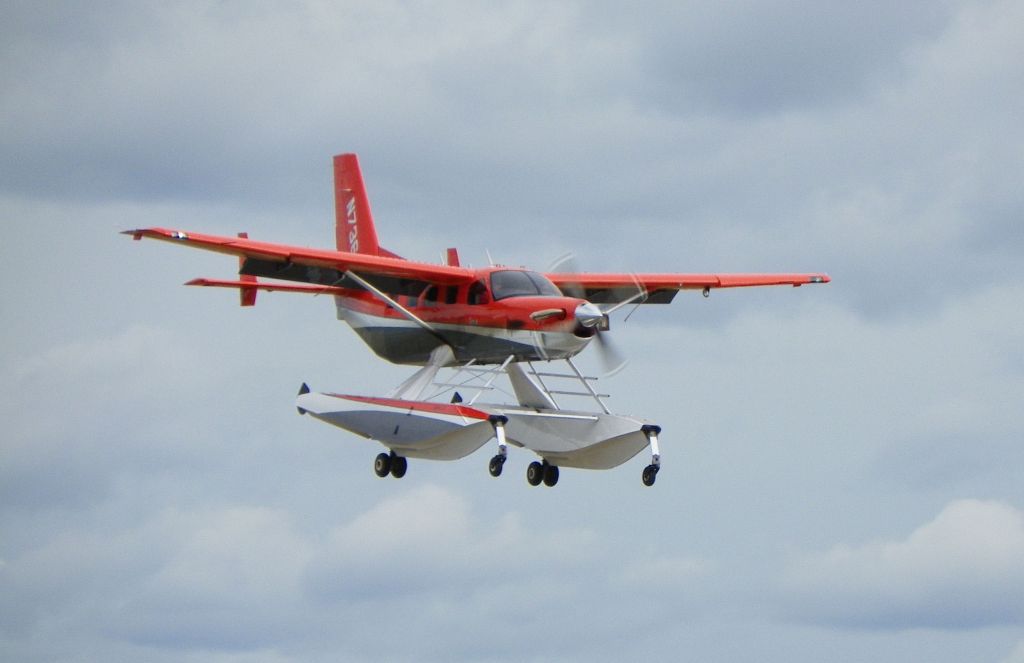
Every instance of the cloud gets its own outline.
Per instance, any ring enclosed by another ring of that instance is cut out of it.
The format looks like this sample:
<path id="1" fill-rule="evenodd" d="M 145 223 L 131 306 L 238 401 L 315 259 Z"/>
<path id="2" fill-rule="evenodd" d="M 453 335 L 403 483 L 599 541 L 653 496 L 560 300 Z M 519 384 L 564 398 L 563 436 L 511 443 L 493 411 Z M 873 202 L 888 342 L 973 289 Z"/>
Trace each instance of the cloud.
<path id="1" fill-rule="evenodd" d="M 306 560 L 309 545 L 295 531 L 285 512 L 261 507 L 228 507 L 191 510 L 167 508 L 137 524 L 71 525 L 45 543 L 17 554 L 0 570 L 0 584 L 4 589 L 0 607 L 6 634 L 50 632 L 64 624 L 74 624 L 66 635 L 54 639 L 53 647 L 93 646 L 98 639 L 114 646 L 121 643 L 176 650 L 202 649 L 241 650 L 258 648 L 271 640 L 283 642 L 294 632 L 296 621 L 288 615 L 296 608 L 299 585 L 296 579 Z"/>
<path id="2" fill-rule="evenodd" d="M 846 627 L 891 630 L 918 628 L 960 629 L 1024 623 L 1024 565 L 1024 512 L 1002 502 L 964 499 L 950 502 L 934 519 L 910 533 L 905 539 L 873 542 L 856 546 L 840 545 L 825 553 L 808 556 L 791 564 L 782 580 L 791 614 L 801 621 Z"/>
<path id="3" fill-rule="evenodd" d="M 54 346 L 32 355 L 9 358 L 8 378 L 0 388 L 0 410 L 6 422 L 4 439 L 1 445 L 5 462 L 0 465 L 0 508 L 85 505 L 106 494 L 115 473 L 131 458 L 142 465 L 152 464 L 156 456 L 174 457 L 147 443 L 148 436 L 123 441 L 110 413 L 114 412 L 121 426 L 132 426 L 138 419 L 141 406 L 159 401 L 168 405 L 162 416 L 149 409 L 147 423 L 136 431 L 162 424 L 164 433 L 169 433 L 177 416 L 171 407 L 177 394 L 191 389 L 196 375 L 201 374 L 192 356 L 174 351 L 182 342 L 167 330 L 135 324 L 110 336 L 76 340 Z M 110 462 L 115 455 L 121 463 Z"/>
<path id="4" fill-rule="evenodd" d="M 1000 660 L 1000 663 L 1024 663 L 1024 639 L 1023 641 L 1018 642 L 1011 652 L 1004 658 Z"/>
<path id="5" fill-rule="evenodd" d="M 625 589 L 648 588 L 653 592 L 662 592 L 673 594 L 690 589 L 701 580 L 710 575 L 714 570 L 714 564 L 701 558 L 667 555 L 658 555 L 650 559 L 638 559 L 628 563 L 619 574 L 609 579 L 612 583 Z"/>
<path id="6" fill-rule="evenodd" d="M 893 78 L 905 53 L 914 45 L 940 31 L 947 18 L 948 7 L 926 2 L 902 3 L 898 5 L 839 5 L 797 1 L 777 3 L 742 2 L 716 9 L 705 6 L 673 3 L 654 18 L 649 12 L 626 12 L 619 18 L 642 36 L 643 70 L 654 74 L 643 80 L 644 92 L 660 100 L 666 112 L 685 114 L 703 108 L 731 114 L 762 115 L 856 100 L 884 80 Z"/>
<path id="7" fill-rule="evenodd" d="M 492 523 L 483 522 L 472 512 L 466 499 L 444 488 L 427 485 L 385 500 L 362 515 L 331 533 L 321 556 L 313 562 L 308 580 L 310 591 L 324 601 L 372 599 L 384 594 L 394 597 L 431 592 L 464 594 L 495 579 L 517 576 L 527 568 L 542 564 L 552 576 L 586 559 L 595 535 L 584 529 L 571 529 L 558 535 L 531 537 L 515 513 L 506 513 Z"/>
<path id="8" fill-rule="evenodd" d="M 4 615 L 2 635 L 46 632 L 62 623 L 75 623 L 75 631 L 60 642 L 92 642 L 95 637 L 156 650 L 250 652 L 273 646 L 303 651 L 323 638 L 322 629 L 330 625 L 332 646 L 359 657 L 373 655 L 382 616 L 401 627 L 410 644 L 391 648 L 398 655 L 412 655 L 414 641 L 432 659 L 442 660 L 453 642 L 472 650 L 484 645 L 469 635 L 508 620 L 536 627 L 554 611 L 590 593 L 586 579 L 605 557 L 593 534 L 582 527 L 544 534 L 527 530 L 516 511 L 504 511 L 494 521 L 483 519 L 464 495 L 428 483 L 388 497 L 349 517 L 326 532 L 301 527 L 296 513 L 262 506 L 199 506 L 190 509 L 167 507 L 135 524 L 105 524 L 102 529 L 72 525 L 41 545 L 11 554 L 0 567 L 0 614 Z"/>
<path id="9" fill-rule="evenodd" d="M 296 531 L 289 513 L 280 510 L 245 506 L 187 512 L 172 510 L 162 514 L 137 535 L 157 558 L 149 573 L 132 579 L 136 584 L 120 598 L 111 620 L 100 627 L 113 636 L 137 644 L 176 649 L 252 650 L 293 639 L 299 624 L 292 615 L 301 605 L 300 577 L 313 550 L 309 541 Z"/>

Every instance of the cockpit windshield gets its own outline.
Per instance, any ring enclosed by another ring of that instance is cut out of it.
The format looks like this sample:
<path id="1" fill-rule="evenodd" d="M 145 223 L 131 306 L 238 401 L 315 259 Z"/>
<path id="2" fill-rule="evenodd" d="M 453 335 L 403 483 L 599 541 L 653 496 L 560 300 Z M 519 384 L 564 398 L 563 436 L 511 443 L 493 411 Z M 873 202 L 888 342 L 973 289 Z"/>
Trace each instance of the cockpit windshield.
<path id="1" fill-rule="evenodd" d="M 494 271 L 490 277 L 491 291 L 495 300 L 518 296 L 563 296 L 561 291 L 549 280 L 544 276 L 536 272 L 520 270 Z"/>

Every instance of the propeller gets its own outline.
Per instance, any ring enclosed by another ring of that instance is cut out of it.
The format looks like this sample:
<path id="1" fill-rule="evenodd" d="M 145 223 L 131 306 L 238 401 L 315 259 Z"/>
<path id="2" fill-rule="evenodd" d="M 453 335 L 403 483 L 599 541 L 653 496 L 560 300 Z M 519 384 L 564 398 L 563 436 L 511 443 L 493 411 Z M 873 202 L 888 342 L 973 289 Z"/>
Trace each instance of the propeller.
<path id="1" fill-rule="evenodd" d="M 577 264 L 575 254 L 570 251 L 557 258 L 553 261 L 549 267 L 548 272 L 553 273 L 559 272 L 569 274 L 577 274 L 581 272 Z M 585 293 L 581 284 L 575 283 L 566 283 L 561 286 L 562 291 L 569 296 L 581 299 L 585 299 Z"/>
<path id="2" fill-rule="evenodd" d="M 604 370 L 604 377 L 613 375 L 624 369 L 629 360 L 607 334 L 607 315 L 635 299 L 631 299 L 607 308 L 589 302 L 579 305 L 575 312 L 575 318 L 580 325 L 593 331 L 598 356 Z M 577 274 L 582 272 L 577 265 L 575 255 L 570 252 L 559 257 L 552 263 L 549 272 L 560 272 L 564 274 Z M 562 287 L 563 292 L 569 296 L 586 300 L 585 292 L 581 284 L 565 283 Z"/>
<path id="3" fill-rule="evenodd" d="M 623 370 L 629 361 L 625 356 L 611 340 L 609 336 L 603 332 L 598 332 L 595 338 L 599 358 L 605 371 L 604 376 L 609 377 Z"/>

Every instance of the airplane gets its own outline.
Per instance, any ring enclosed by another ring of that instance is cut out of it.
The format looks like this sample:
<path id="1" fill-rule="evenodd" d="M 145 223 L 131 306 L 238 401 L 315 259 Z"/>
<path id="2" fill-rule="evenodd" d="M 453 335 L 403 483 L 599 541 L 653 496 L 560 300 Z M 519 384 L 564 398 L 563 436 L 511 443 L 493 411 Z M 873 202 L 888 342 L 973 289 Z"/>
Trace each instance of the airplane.
<path id="1" fill-rule="evenodd" d="M 642 418 L 612 413 L 595 387 L 596 377 L 584 375 L 572 360 L 593 341 L 608 362 L 622 365 L 606 337 L 610 330 L 610 314 L 630 305 L 668 304 L 680 290 L 698 290 L 707 298 L 712 289 L 829 283 L 829 275 L 818 273 L 754 274 L 538 272 L 524 268 L 493 265 L 477 269 L 461 265 L 457 249 L 449 248 L 443 265 L 407 260 L 380 245 L 357 155 L 351 153 L 334 156 L 335 249 L 318 249 L 255 241 L 242 232 L 235 238 L 156 227 L 123 231 L 137 240 L 148 238 L 235 256 L 240 262 L 238 279 L 196 278 L 185 285 L 236 289 L 242 306 L 254 306 L 259 291 L 333 296 L 337 318 L 348 324 L 376 355 L 392 363 L 421 367 L 385 397 L 313 391 L 303 383 L 295 402 L 298 411 L 384 445 L 386 451 L 375 456 L 374 471 L 379 476 L 401 478 L 408 470 L 408 458 L 457 461 L 494 439 L 498 446 L 487 467 L 493 477 L 501 476 L 510 446 L 527 449 L 539 457 L 527 466 L 528 484 L 554 486 L 559 480 L 559 468 L 608 469 L 621 465 L 647 447 L 652 459 L 642 472 L 643 485 L 652 486 L 661 467 L 660 426 Z M 497 391 L 513 396 L 515 403 L 480 402 L 481 396 Z M 440 369 L 452 369 L 456 375 L 447 381 L 437 381 Z M 593 405 L 566 407 L 566 401 L 582 398 Z M 552 372 L 551 362 L 566 362 L 564 372 Z M 507 379 L 512 392 L 496 385 L 499 378 Z"/>

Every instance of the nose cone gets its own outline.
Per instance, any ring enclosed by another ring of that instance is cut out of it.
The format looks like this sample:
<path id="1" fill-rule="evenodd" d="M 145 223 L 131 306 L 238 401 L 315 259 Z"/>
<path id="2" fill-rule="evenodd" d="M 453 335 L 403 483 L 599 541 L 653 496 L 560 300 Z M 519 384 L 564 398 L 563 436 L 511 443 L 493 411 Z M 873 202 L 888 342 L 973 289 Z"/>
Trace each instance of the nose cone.
<path id="1" fill-rule="evenodd" d="M 584 302 L 576 307 L 574 314 L 575 319 L 584 327 L 589 328 L 597 328 L 602 325 L 605 316 L 597 306 L 589 302 Z"/>

